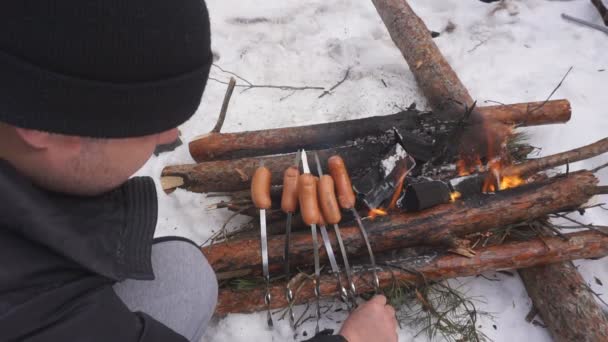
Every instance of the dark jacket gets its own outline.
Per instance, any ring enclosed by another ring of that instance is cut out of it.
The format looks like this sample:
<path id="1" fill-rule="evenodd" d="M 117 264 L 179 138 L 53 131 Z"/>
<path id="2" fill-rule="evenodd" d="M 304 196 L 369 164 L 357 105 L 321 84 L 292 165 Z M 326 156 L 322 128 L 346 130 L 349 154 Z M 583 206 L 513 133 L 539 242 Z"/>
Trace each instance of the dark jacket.
<path id="1" fill-rule="evenodd" d="M 5 161 L 0 159 L 0 341 L 87 341 L 120 342 L 187 341 L 186 339 L 144 313 L 130 311 L 112 289 L 113 284 L 126 278 L 148 280 L 154 279 L 151 265 L 151 248 L 157 217 L 157 200 L 155 186 L 150 178 L 133 178 L 116 190 L 97 197 L 77 197 L 48 192 L 33 185 Z M 317 336 L 309 341 L 344 341 L 340 336 Z"/>
<path id="2" fill-rule="evenodd" d="M 104 195 L 92 198 L 82 198 L 47 192 L 33 185 L 6 162 L 0 159 L 0 341 L 186 341 L 186 339 L 144 313 L 132 313 L 112 290 L 113 283 L 127 278 L 138 279 L 153 279 L 150 252 L 157 216 L 157 201 L 155 187 L 150 178 L 134 178 L 121 187 Z"/>

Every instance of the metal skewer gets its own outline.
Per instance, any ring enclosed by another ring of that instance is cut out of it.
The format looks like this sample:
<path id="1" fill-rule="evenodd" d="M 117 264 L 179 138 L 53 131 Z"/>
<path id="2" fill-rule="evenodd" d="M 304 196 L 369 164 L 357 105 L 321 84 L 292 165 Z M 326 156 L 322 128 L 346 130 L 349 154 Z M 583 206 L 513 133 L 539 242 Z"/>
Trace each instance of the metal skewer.
<path id="1" fill-rule="evenodd" d="M 290 238 L 291 232 L 292 220 L 294 213 L 293 211 L 289 211 L 287 214 L 286 232 L 285 241 L 284 257 L 285 263 L 285 274 L 287 283 L 285 295 L 288 302 L 288 312 L 291 328 L 295 327 L 295 316 L 293 312 L 294 296 L 289 284 L 290 278 Z M 296 153 L 295 166 L 299 169 L 300 160 L 301 156 L 298 149 L 298 153 Z"/>
<path id="2" fill-rule="evenodd" d="M 337 284 L 340 297 L 343 302 L 348 303 L 348 294 L 341 281 L 340 270 L 336 260 L 335 254 L 328 235 L 327 230 L 325 225 L 320 225 L 321 234 L 323 239 L 324 244 L 330 263 L 332 270 L 335 274 L 337 279 Z M 320 161 L 317 153 L 315 151 L 314 155 L 317 167 L 319 177 L 323 176 L 323 174 Z"/>
<path id="3" fill-rule="evenodd" d="M 314 289 L 316 300 L 316 323 L 315 334 L 319 334 L 319 322 L 321 317 L 320 300 L 320 272 L 319 249 L 319 245 L 318 241 L 317 228 L 316 224 L 311 224 L 312 237 L 313 243 L 314 267 L 315 268 Z M 310 174 L 310 170 L 307 158 L 306 152 L 302 149 L 302 160 L 303 172 Z"/>
<path id="4" fill-rule="evenodd" d="M 260 162 L 260 165 L 253 176 L 251 188 L 252 198 L 256 206 L 260 211 L 260 241 L 262 258 L 263 276 L 265 280 L 266 288 L 264 299 L 265 304 L 267 307 L 267 324 L 270 329 L 274 327 L 271 310 L 270 278 L 269 271 L 268 245 L 267 240 L 266 208 L 270 208 L 271 204 L 270 193 L 270 179 L 271 175 L 269 170 L 264 167 L 263 162 Z"/>

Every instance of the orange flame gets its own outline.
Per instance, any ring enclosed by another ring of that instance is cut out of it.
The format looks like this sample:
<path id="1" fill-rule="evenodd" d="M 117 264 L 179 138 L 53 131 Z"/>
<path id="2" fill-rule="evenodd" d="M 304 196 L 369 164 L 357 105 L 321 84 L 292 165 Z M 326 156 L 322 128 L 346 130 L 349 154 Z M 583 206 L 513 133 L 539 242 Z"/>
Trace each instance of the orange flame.
<path id="1" fill-rule="evenodd" d="M 378 216 L 387 216 L 388 214 L 388 212 L 384 210 L 379 208 L 374 208 L 376 209 L 371 209 L 369 212 L 368 217 L 373 220 L 374 219 Z"/>
<path id="2" fill-rule="evenodd" d="M 459 192 L 457 191 L 450 193 L 451 201 L 454 202 L 462 197 L 462 194 Z"/>
<path id="3" fill-rule="evenodd" d="M 477 172 L 487 171 L 487 173 L 482 190 L 485 193 L 495 192 L 519 186 L 525 184 L 525 180 L 518 176 L 502 176 L 502 171 L 504 167 L 511 164 L 511 158 L 507 150 L 507 139 L 513 132 L 513 127 L 495 121 L 487 120 L 483 120 L 483 132 L 478 132 L 482 135 L 476 135 L 477 139 L 486 139 L 485 150 L 478 148 L 467 148 L 468 152 L 461 151 L 461 156 L 456 165 L 459 176 L 465 176 Z M 485 152 L 485 159 L 489 161 L 484 168 L 479 153 Z M 473 139 L 468 142 L 475 145 L 475 141 L 481 144 L 478 140 Z"/>

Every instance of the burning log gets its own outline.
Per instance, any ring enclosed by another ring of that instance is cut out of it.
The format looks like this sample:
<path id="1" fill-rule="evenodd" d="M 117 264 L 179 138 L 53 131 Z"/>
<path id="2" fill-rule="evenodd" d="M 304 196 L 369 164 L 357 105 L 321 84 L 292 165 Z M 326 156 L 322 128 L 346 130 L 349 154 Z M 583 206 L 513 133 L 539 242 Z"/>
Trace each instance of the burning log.
<path id="1" fill-rule="evenodd" d="M 541 317 L 548 328 L 555 341 L 559 342 L 582 341 L 608 341 L 608 318 L 596 302 L 593 294 L 576 268 L 570 261 L 563 263 L 532 267 L 519 270 L 520 275 L 533 302 L 534 307 L 538 310 Z M 596 243 L 600 245 L 606 245 L 606 236 L 598 237 Z"/>
<path id="2" fill-rule="evenodd" d="M 361 119 L 305 126 L 235 133 L 210 133 L 194 139 L 189 145 L 190 152 L 195 161 L 200 162 L 216 160 L 224 160 L 292 152 L 300 148 L 311 150 L 325 149 L 343 144 L 347 141 L 370 136 L 377 136 L 395 127 L 405 132 L 420 129 L 419 118 L 420 112 L 412 110 L 386 116 L 378 116 Z M 530 126 L 566 122 L 570 120 L 571 114 L 570 103 L 566 100 L 554 100 L 556 101 L 525 103 L 483 107 L 478 109 L 484 118 L 490 118 L 503 123 L 511 125 Z"/>
<path id="3" fill-rule="evenodd" d="M 588 171 L 573 173 L 566 177 L 557 177 L 512 189 L 440 206 L 418 213 L 401 213 L 383 217 L 365 223 L 373 249 L 378 252 L 413 246 L 425 245 L 450 244 L 457 237 L 542 217 L 552 213 L 578 208 L 597 193 L 597 178 Z M 213 245 L 202 249 L 220 279 L 227 278 L 223 273 L 238 270 L 244 273 L 256 274 L 260 271 L 259 238 L 246 238 Z M 312 239 L 309 233 L 291 234 L 291 254 L 294 267 L 308 263 L 312 254 Z M 344 225 L 341 229 L 342 237 L 350 255 L 362 255 L 367 253 L 357 227 Z M 280 271 L 283 259 L 284 236 L 271 236 L 268 241 L 270 265 L 272 271 Z M 320 250 L 322 258 L 326 258 L 325 250 Z M 335 238 L 332 234 L 331 238 L 336 250 Z"/>
<path id="4" fill-rule="evenodd" d="M 161 182 L 165 191 L 170 192 L 179 187 L 190 191 L 203 193 L 210 192 L 230 192 L 248 189 L 251 177 L 262 160 L 272 173 L 272 185 L 282 184 L 283 171 L 293 164 L 296 152 L 287 154 L 231 160 L 224 160 L 194 164 L 169 166 L 162 170 Z M 354 171 L 353 178 L 357 176 L 356 171 L 368 169 L 379 161 L 379 157 L 384 155 L 390 148 L 396 144 L 396 138 L 394 134 L 385 133 L 383 136 L 355 141 L 349 146 L 328 149 L 317 151 L 324 165 L 330 156 L 338 154 L 344 157 L 349 163 L 349 167 Z M 172 182 L 164 181 L 167 179 Z M 322 166 L 326 168 L 327 164 Z"/>
<path id="5" fill-rule="evenodd" d="M 396 281 L 416 284 L 421 282 L 420 274 L 428 281 L 435 281 L 449 278 L 470 276 L 489 271 L 524 268 L 583 258 L 599 258 L 608 255 L 608 237 L 599 233 L 587 231 L 566 235 L 567 241 L 557 237 L 539 238 L 521 242 L 513 242 L 477 249 L 475 255 L 469 258 L 451 254 L 440 256 L 422 265 L 406 261 L 398 262 L 392 267 L 384 266 L 378 273 L 381 287 L 388 288 L 394 285 Z M 263 300 L 264 289 L 241 291 L 225 289 L 220 290 L 216 314 L 221 316 L 231 313 L 241 313 L 265 310 L 266 306 Z M 288 306 L 284 295 L 285 283 L 275 283 L 271 289 L 273 310 Z M 295 292 L 295 304 L 302 304 L 314 298 L 314 287 L 311 281 L 305 280 L 299 290 Z M 336 297 L 336 278 L 332 275 L 326 275 L 321 278 L 320 288 L 322 297 Z M 356 286 L 361 292 L 374 291 L 367 273 L 354 275 Z M 574 316 L 563 317 L 562 328 L 568 330 Z M 561 296 L 555 296 L 552 303 L 561 303 Z M 551 278 L 560 275 L 556 273 L 542 273 Z M 573 337 L 567 341 L 592 341 Z M 572 302 L 572 307 L 577 308 L 582 305 Z M 537 276 L 542 283 L 543 277 Z M 561 291 L 570 291 L 568 287 Z"/>

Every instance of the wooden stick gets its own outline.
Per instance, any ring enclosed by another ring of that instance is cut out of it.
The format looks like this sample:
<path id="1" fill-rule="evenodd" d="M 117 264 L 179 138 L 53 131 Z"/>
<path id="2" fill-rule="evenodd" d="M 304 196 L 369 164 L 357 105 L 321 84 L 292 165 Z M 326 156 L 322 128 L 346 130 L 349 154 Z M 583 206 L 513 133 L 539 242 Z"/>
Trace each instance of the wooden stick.
<path id="1" fill-rule="evenodd" d="M 565 262 L 561 263 L 521 269 L 519 272 L 534 306 L 538 309 L 540 315 L 556 342 L 585 341 L 608 341 L 608 318 L 597 303 L 592 292 L 572 262 Z M 602 238 L 596 235 L 594 244 L 604 250 L 608 244 L 605 234 Z M 560 248 L 555 252 L 560 253 L 568 252 Z"/>
<path id="2" fill-rule="evenodd" d="M 605 257 L 608 253 L 608 237 L 589 231 L 566 235 L 567 241 L 557 237 L 550 237 L 521 242 L 513 242 L 477 249 L 476 254 L 470 258 L 451 254 L 443 255 L 425 264 L 403 262 L 396 267 L 382 267 L 378 274 L 382 288 L 390 288 L 397 281 L 403 283 L 420 284 L 423 276 L 428 281 L 435 281 L 449 278 L 470 276 L 492 271 L 522 268 L 576 259 Z M 222 316 L 231 313 L 240 313 L 266 310 L 263 298 L 263 289 L 240 291 L 221 289 L 219 295 L 219 299 L 215 314 Z M 275 283 L 271 289 L 272 300 L 271 304 L 274 309 L 288 306 L 284 295 L 285 283 Z M 322 296 L 327 298 L 336 297 L 336 281 L 334 276 L 324 275 L 321 279 L 320 287 Z M 314 288 L 310 280 L 305 280 L 302 287 L 296 294 L 296 304 L 302 304 L 314 298 Z M 355 274 L 356 286 L 360 292 L 369 292 L 373 290 L 368 272 Z M 554 305 L 562 300 L 559 296 L 546 305 Z M 564 320 L 564 325 L 568 325 L 571 320 Z M 580 306 L 575 303 L 571 303 L 573 308 Z M 572 339 L 568 341 L 579 341 L 579 339 Z M 565 287 L 562 291 L 569 291 Z"/>
<path id="3" fill-rule="evenodd" d="M 316 150 L 334 147 L 354 139 L 377 135 L 395 127 L 399 128 L 403 131 L 411 131 L 420 128 L 418 121 L 421 112 L 410 110 L 390 115 L 369 117 L 361 119 L 305 126 L 234 133 L 210 133 L 199 137 L 190 142 L 189 147 L 192 157 L 198 162 L 241 158 L 292 152 L 300 148 Z M 571 106 L 567 100 L 557 100 L 545 102 L 537 102 L 481 107 L 477 109 L 483 118 L 488 118 L 511 125 L 531 126 L 567 122 L 571 117 Z"/>
<path id="4" fill-rule="evenodd" d="M 502 170 L 501 173 L 504 176 L 512 176 L 516 175 L 526 177 L 534 174 L 540 171 L 575 162 L 591 158 L 602 154 L 608 152 L 608 137 L 589 145 L 565 152 L 529 161 L 516 165 L 510 166 Z"/>
<path id="5" fill-rule="evenodd" d="M 225 96 L 223 102 L 219 117 L 215 127 L 213 128 L 212 133 L 220 133 L 221 129 L 223 126 L 227 113 L 228 108 L 234 89 L 236 85 L 236 79 L 233 77 L 231 77 L 229 82 Z"/>
<path id="6" fill-rule="evenodd" d="M 378 252 L 413 246 L 426 245 L 449 244 L 456 237 L 543 217 L 551 213 L 575 209 L 587 202 L 596 192 L 597 179 L 590 171 L 571 173 L 568 177 L 558 177 L 490 195 L 486 195 L 466 201 L 461 201 L 436 207 L 419 213 L 401 213 L 365 222 L 374 251 Z M 258 274 L 261 270 L 259 252 L 259 238 L 247 238 L 212 245 L 201 249 L 221 280 L 225 276 L 221 273 L 239 270 L 249 270 L 251 274 Z M 312 239 L 309 233 L 294 233 L 291 237 L 291 248 L 293 267 L 306 265 L 312 262 Z M 356 225 L 341 224 L 341 234 L 348 251 L 352 255 L 364 255 L 367 251 Z M 283 259 L 284 235 L 269 237 L 268 244 L 271 272 L 281 271 Z M 322 259 L 327 258 L 323 248 L 320 252 Z M 336 249 L 335 237 L 330 234 Z"/>

